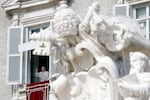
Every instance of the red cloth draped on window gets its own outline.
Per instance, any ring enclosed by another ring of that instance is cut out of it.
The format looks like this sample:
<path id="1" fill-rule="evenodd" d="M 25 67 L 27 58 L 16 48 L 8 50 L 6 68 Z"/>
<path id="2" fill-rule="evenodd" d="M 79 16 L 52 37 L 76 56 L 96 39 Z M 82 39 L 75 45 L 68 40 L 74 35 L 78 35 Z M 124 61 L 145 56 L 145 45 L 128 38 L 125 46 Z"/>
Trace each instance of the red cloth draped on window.
<path id="1" fill-rule="evenodd" d="M 29 84 L 27 84 L 26 89 L 27 100 L 48 100 L 48 92 L 49 86 L 48 88 L 49 84 L 49 81 L 42 81 L 44 82 L 40 82 Z"/>

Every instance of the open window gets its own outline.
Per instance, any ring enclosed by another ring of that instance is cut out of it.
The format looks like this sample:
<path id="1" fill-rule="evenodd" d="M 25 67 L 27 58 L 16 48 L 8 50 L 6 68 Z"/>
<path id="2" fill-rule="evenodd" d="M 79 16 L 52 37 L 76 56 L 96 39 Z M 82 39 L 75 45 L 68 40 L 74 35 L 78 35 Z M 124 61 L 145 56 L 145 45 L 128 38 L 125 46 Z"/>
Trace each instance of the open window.
<path id="1" fill-rule="evenodd" d="M 39 81 L 39 79 L 35 77 L 35 70 L 37 67 L 38 71 L 40 71 L 42 66 L 45 66 L 46 67 L 46 71 L 50 72 L 49 73 L 49 76 L 53 76 L 52 75 L 57 73 L 55 68 L 54 65 L 55 54 L 56 52 L 51 55 L 47 56 L 43 56 L 33 55 L 33 50 L 34 50 L 36 46 L 36 42 L 30 41 L 29 42 L 29 37 L 32 33 L 36 32 L 38 34 L 41 30 L 46 29 L 49 25 L 49 23 L 43 23 L 45 24 L 35 25 L 37 26 L 24 27 L 24 43 L 19 46 L 19 51 L 23 53 L 23 71 L 24 75 L 22 76 L 23 78 L 23 83 L 27 84 L 37 82 Z"/>
<path id="2" fill-rule="evenodd" d="M 31 68 L 30 66 L 31 70 L 31 83 L 40 82 L 39 76 L 38 78 L 35 74 L 35 70 L 37 67 L 38 71 L 39 72 L 40 72 L 43 65 L 46 69 L 46 71 L 49 71 L 49 56 L 41 56 L 33 55 L 33 53 L 31 50 L 31 66 L 30 64 Z"/>
<path id="3" fill-rule="evenodd" d="M 35 71 L 37 68 L 39 73 L 41 71 L 41 67 L 44 66 L 46 69 L 46 71 L 49 71 L 49 56 L 43 56 L 33 55 L 33 50 L 29 50 L 31 51 L 28 51 L 28 62 L 26 63 L 29 63 L 28 66 L 29 69 L 27 73 L 29 73 L 28 76 L 29 74 L 28 80 L 31 81 L 27 83 L 32 83 L 39 82 L 40 81 L 39 76 L 38 78 L 35 74 Z M 37 32 L 37 33 L 44 29 L 46 29 L 49 25 L 49 23 L 45 23 L 40 25 L 30 27 L 28 31 L 29 37 L 32 33 Z"/>

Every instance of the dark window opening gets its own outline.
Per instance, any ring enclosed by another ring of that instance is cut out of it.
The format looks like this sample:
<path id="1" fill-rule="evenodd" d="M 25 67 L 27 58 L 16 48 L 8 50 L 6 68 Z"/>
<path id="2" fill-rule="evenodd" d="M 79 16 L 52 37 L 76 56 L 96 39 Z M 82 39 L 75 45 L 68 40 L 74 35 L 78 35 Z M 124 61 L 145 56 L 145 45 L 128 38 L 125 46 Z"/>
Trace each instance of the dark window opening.
<path id="1" fill-rule="evenodd" d="M 48 70 L 49 72 L 49 57 L 47 56 L 41 56 L 33 55 L 31 52 L 31 83 L 39 82 L 40 80 L 40 78 L 38 77 L 36 77 L 35 72 L 36 67 L 38 70 L 39 73 L 41 71 L 41 67 L 44 66 L 45 66 L 47 72 Z"/>
<path id="2" fill-rule="evenodd" d="M 38 28 L 37 29 L 33 29 L 32 28 L 31 33 L 37 32 L 36 33 L 40 32 L 40 29 Z"/>

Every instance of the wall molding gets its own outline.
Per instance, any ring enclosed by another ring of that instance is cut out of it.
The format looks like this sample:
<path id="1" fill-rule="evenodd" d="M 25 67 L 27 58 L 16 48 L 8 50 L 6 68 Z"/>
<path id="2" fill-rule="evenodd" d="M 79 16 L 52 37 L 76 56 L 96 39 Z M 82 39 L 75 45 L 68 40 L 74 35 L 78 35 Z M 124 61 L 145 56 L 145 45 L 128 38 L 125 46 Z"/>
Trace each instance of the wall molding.
<path id="1" fill-rule="evenodd" d="M 6 3 L 2 4 L 2 8 L 3 7 L 5 11 L 9 11 L 17 9 L 23 9 L 31 7 L 38 6 L 46 4 L 52 4 L 59 1 L 60 0 L 30 0 L 32 1 L 21 2 L 17 2 L 5 4 Z"/>

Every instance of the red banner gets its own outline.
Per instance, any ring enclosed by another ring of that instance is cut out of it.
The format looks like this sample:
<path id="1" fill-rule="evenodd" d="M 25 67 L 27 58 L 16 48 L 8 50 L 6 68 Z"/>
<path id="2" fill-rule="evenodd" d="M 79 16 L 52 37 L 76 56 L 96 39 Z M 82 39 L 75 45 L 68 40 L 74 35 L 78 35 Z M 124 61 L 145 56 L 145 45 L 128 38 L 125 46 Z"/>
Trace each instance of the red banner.
<path id="1" fill-rule="evenodd" d="M 49 81 L 42 81 L 44 82 L 40 82 L 29 84 L 27 84 L 26 89 L 27 100 L 48 100 L 48 93 L 49 85 Z"/>

